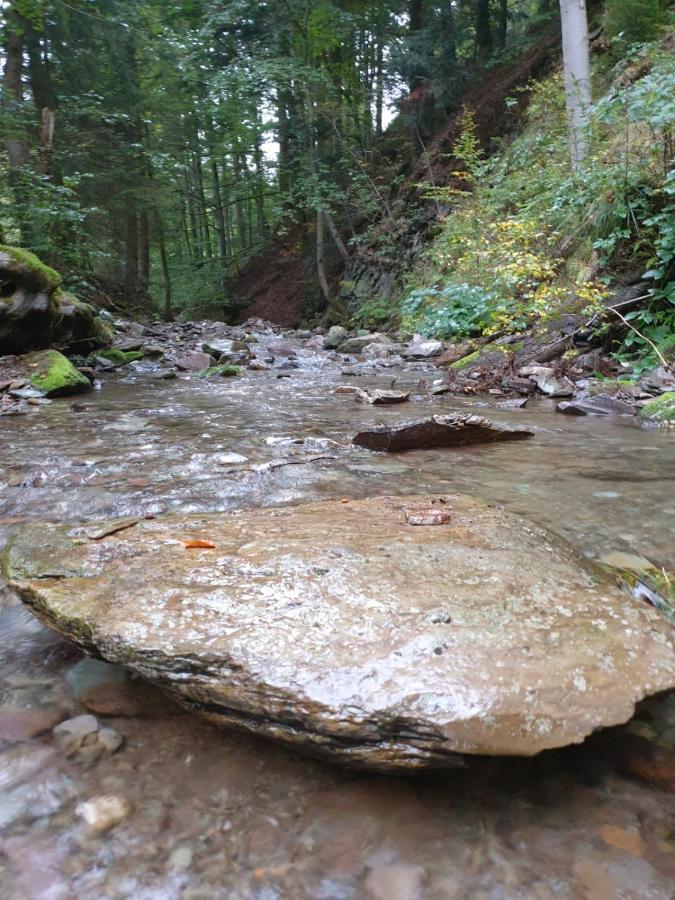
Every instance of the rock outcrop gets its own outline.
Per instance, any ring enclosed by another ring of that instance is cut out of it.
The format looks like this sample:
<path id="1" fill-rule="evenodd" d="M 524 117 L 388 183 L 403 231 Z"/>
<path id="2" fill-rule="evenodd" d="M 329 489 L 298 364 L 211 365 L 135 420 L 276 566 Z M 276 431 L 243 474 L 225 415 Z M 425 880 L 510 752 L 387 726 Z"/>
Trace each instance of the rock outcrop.
<path id="1" fill-rule="evenodd" d="M 496 506 L 463 496 L 425 496 L 344 502 L 326 501 L 295 507 L 180 516 L 132 522 L 125 529 L 87 526 L 31 525 L 15 533 L 3 556 L 3 576 L 40 619 L 90 653 L 123 665 L 169 691 L 180 702 L 218 724 L 263 735 L 341 762 L 387 769 L 458 765 L 462 754 L 527 755 L 581 741 L 594 730 L 629 720 L 637 700 L 675 685 L 675 653 L 670 625 L 653 609 L 619 590 L 611 577 L 579 557 L 570 546 L 547 531 Z"/>

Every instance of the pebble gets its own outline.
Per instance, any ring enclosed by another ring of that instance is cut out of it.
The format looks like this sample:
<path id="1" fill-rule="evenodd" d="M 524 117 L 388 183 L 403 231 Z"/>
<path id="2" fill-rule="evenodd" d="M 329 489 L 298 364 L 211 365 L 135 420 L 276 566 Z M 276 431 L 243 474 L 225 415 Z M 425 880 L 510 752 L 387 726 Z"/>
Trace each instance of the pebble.
<path id="1" fill-rule="evenodd" d="M 192 863 L 193 857 L 193 851 L 187 846 L 181 846 L 172 852 L 169 861 L 169 867 L 175 871 L 183 871 L 189 868 Z"/>
<path id="2" fill-rule="evenodd" d="M 94 715 L 85 714 L 61 723 L 54 728 L 52 732 L 59 748 L 68 756 L 74 756 L 87 760 L 93 760 L 103 755 L 114 753 L 123 743 L 123 737 L 111 727 L 102 727 Z"/>
<path id="3" fill-rule="evenodd" d="M 76 808 L 76 814 L 84 819 L 90 831 L 95 834 L 102 834 L 114 827 L 128 817 L 132 809 L 131 803 L 125 798 L 113 795 L 102 795 L 80 804 Z"/>

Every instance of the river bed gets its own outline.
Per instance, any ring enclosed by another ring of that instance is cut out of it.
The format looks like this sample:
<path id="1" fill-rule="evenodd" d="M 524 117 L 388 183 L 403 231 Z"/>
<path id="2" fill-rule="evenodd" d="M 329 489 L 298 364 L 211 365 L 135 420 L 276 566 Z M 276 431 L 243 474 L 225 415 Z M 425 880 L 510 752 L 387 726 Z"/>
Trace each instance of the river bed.
<path id="1" fill-rule="evenodd" d="M 463 771 L 399 778 L 349 772 L 302 757 L 259 739 L 217 730 L 163 703 L 149 691 L 141 714 L 106 719 L 126 740 L 119 752 L 86 766 L 57 752 L 48 734 L 31 740 L 0 742 L 0 783 L 8 790 L 0 806 L 0 896 L 11 898 L 191 898 L 440 900 L 444 898 L 670 898 L 675 871 L 674 795 L 663 789 L 673 768 L 674 696 L 650 700 L 629 725 L 599 734 L 583 745 L 528 760 L 473 759 Z M 592 558 L 615 551 L 639 555 L 671 569 L 675 567 L 675 435 L 641 430 L 629 419 L 578 419 L 559 415 L 551 401 L 531 401 L 525 409 L 503 410 L 495 399 L 428 396 L 434 369 L 423 364 L 384 370 L 351 368 L 356 377 L 323 353 L 300 353 L 298 370 L 250 372 L 241 378 L 208 380 L 187 376 L 163 382 L 141 367 L 104 376 L 97 391 L 0 421 L 0 544 L 24 521 L 68 521 L 301 503 L 309 500 L 391 494 L 464 492 L 493 500 L 560 533 Z M 79 699 L 94 671 L 73 649 L 34 622 L 25 610 L 5 595 L 0 610 L 0 712 L 18 710 L 83 712 Z M 535 431 L 531 441 L 388 455 L 352 448 L 349 438 L 365 425 L 468 410 Z M 76 811 L 79 803 L 101 794 L 121 795 L 131 802 L 131 814 L 105 835 L 91 835 Z M 414 394 L 410 403 L 377 409 L 331 392 L 339 384 L 389 388 L 393 382 Z"/>

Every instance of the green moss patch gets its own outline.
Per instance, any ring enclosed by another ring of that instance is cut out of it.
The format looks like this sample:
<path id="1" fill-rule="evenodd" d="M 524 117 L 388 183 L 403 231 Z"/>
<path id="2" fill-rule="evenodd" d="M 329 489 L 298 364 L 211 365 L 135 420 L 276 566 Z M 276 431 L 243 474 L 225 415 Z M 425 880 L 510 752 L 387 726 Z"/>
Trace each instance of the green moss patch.
<path id="1" fill-rule="evenodd" d="M 674 428 L 675 426 L 675 392 L 667 392 L 647 403 L 639 412 L 639 418 L 642 424 Z"/>
<path id="2" fill-rule="evenodd" d="M 0 244 L 0 253 L 6 254 L 17 267 L 23 275 L 31 277 L 37 286 L 51 294 L 61 285 L 61 277 L 58 272 L 44 264 L 34 253 L 20 248 Z"/>
<path id="3" fill-rule="evenodd" d="M 76 369 L 68 359 L 55 349 L 31 354 L 26 359 L 26 364 L 30 373 L 29 378 L 31 385 L 50 397 L 63 396 L 80 393 L 91 388 L 91 383 L 83 374 Z"/>
<path id="4" fill-rule="evenodd" d="M 139 351 L 124 351 L 114 348 L 109 348 L 100 351 L 96 351 L 92 358 L 103 358 L 118 366 L 122 366 L 142 359 L 144 355 Z"/>
<path id="5" fill-rule="evenodd" d="M 231 365 L 220 365 L 206 368 L 197 373 L 198 377 L 207 378 L 220 376 L 221 377 L 235 377 L 243 374 L 243 370 L 239 367 Z"/>

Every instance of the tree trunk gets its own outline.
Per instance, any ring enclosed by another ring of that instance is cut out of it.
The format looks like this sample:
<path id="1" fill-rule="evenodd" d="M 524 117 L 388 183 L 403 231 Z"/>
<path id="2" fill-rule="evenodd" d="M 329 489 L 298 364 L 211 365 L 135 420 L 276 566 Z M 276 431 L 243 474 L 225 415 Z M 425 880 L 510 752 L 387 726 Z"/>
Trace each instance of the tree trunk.
<path id="1" fill-rule="evenodd" d="M 324 210 L 318 209 L 316 219 L 316 261 L 318 281 L 326 301 L 330 303 L 330 291 L 325 271 L 324 248 Z"/>
<path id="2" fill-rule="evenodd" d="M 476 0 L 475 13 L 476 51 L 478 60 L 483 61 L 489 57 L 492 50 L 492 36 L 490 24 L 490 5 L 489 0 Z"/>
<path id="3" fill-rule="evenodd" d="M 500 0 L 498 30 L 498 47 L 503 50 L 506 46 L 506 42 L 508 25 L 508 0 Z"/>
<path id="4" fill-rule="evenodd" d="M 26 180 L 29 154 L 25 131 L 21 117 L 23 100 L 22 77 L 24 48 L 23 43 L 24 23 L 15 9 L 11 6 L 6 15 L 4 33 L 4 50 L 5 62 L 1 101 L 5 134 L 5 145 L 9 167 L 9 178 L 14 200 L 14 211 L 20 234 L 21 243 L 29 248 L 32 244 L 33 232 L 27 213 L 29 208 L 28 187 Z"/>
<path id="5" fill-rule="evenodd" d="M 330 232 L 341 256 L 344 261 L 348 262 L 350 258 L 350 255 L 346 247 L 336 226 L 332 216 L 329 212 L 324 211 L 326 222 Z"/>
<path id="6" fill-rule="evenodd" d="M 147 294 L 149 286 L 150 274 L 150 232 L 149 217 L 147 212 L 144 208 L 138 216 L 138 285 L 139 289 L 143 294 Z"/>
<path id="7" fill-rule="evenodd" d="M 560 0 L 563 47 L 563 57 L 566 100 L 570 137 L 570 147 L 573 168 L 578 169 L 586 158 L 588 150 L 588 143 L 585 129 L 588 111 L 591 103 L 590 57 L 586 8 L 586 0 Z"/>
<path id="8" fill-rule="evenodd" d="M 172 303 L 171 282 L 163 225 L 161 220 L 158 216 L 157 221 L 157 227 L 161 268 L 162 272 L 163 294 L 163 315 L 164 321 L 169 322 L 173 321 Z"/>
<path id="9" fill-rule="evenodd" d="M 132 200 L 127 200 L 127 207 L 125 224 L 126 228 L 125 251 L 124 279 L 125 287 L 132 295 L 136 296 L 138 292 L 138 261 L 139 257 L 138 250 L 138 217 L 135 205 Z"/>

